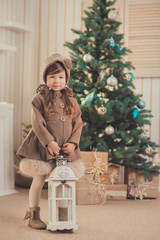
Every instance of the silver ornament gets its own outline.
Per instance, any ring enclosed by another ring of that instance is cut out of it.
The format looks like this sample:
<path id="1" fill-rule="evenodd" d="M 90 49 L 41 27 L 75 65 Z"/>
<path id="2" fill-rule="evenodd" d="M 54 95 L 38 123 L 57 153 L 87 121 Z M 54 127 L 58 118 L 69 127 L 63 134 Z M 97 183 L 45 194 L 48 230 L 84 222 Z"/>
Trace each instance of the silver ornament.
<path id="1" fill-rule="evenodd" d="M 105 107 L 104 106 L 100 106 L 102 107 L 99 107 L 97 111 L 99 115 L 104 115 L 107 111 Z"/>
<path id="2" fill-rule="evenodd" d="M 145 153 L 149 155 L 151 155 L 153 151 L 153 150 L 151 146 L 147 146 L 145 149 Z"/>
<path id="3" fill-rule="evenodd" d="M 115 10 L 111 10 L 108 15 L 108 18 L 112 20 L 117 20 L 118 19 L 118 15 L 116 11 Z"/>
<path id="4" fill-rule="evenodd" d="M 114 132 L 114 128 L 110 125 L 111 126 L 107 126 L 105 129 L 105 133 L 108 135 L 112 135 Z"/>
<path id="5" fill-rule="evenodd" d="M 107 80 L 107 84 L 110 86 L 114 87 L 117 86 L 118 80 L 117 82 L 117 78 L 115 78 L 112 74 Z"/>
<path id="6" fill-rule="evenodd" d="M 84 62 L 88 62 L 87 63 L 91 61 L 92 59 L 92 55 L 91 57 L 90 53 L 86 54 L 83 56 L 83 58 Z"/>

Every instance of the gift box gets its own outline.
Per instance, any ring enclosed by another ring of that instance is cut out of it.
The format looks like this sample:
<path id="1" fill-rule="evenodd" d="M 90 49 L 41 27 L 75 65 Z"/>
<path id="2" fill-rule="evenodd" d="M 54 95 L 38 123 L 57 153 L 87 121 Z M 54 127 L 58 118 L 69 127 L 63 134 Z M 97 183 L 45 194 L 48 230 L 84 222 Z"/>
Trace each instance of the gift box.
<path id="1" fill-rule="evenodd" d="M 87 180 L 84 176 L 82 179 L 76 182 L 76 204 L 79 205 L 98 205 L 103 203 L 103 199 L 101 198 L 100 194 L 97 193 L 93 187 L 93 185 L 87 181 Z"/>
<path id="2" fill-rule="evenodd" d="M 79 205 L 91 205 L 102 204 L 104 200 L 101 196 L 95 189 L 92 183 L 89 182 L 89 175 L 88 173 L 93 164 L 94 156 L 95 153 L 93 152 L 89 152 L 85 151 L 87 152 L 81 152 L 82 154 L 82 159 L 85 165 L 86 171 L 85 170 L 85 175 L 79 180 L 76 183 L 76 203 Z M 108 162 L 108 153 L 106 152 L 96 152 L 96 155 L 97 159 L 98 159 L 105 163 Z"/>
<path id="3" fill-rule="evenodd" d="M 116 184 L 110 185 L 107 187 L 106 194 L 106 199 L 109 200 L 126 200 L 127 198 L 127 186 L 126 184 L 118 183 Z"/>
<path id="4" fill-rule="evenodd" d="M 108 153 L 106 152 L 96 152 L 86 151 L 82 151 L 81 153 L 82 157 L 82 161 L 84 162 L 86 169 L 86 174 L 89 168 L 90 169 L 92 167 L 94 156 L 95 153 L 97 158 L 103 160 L 101 161 L 105 163 L 108 162 Z"/>
<path id="5" fill-rule="evenodd" d="M 128 198 L 134 198 L 134 184 L 137 185 L 135 186 L 141 190 L 143 188 L 145 192 L 144 198 L 158 198 L 159 196 L 159 176 L 157 175 L 153 176 L 153 177 L 152 181 L 145 181 L 144 178 L 143 174 L 139 171 L 132 168 L 126 168 L 125 173 L 125 182 L 128 186 L 128 188 L 127 192 Z"/>
<path id="6" fill-rule="evenodd" d="M 85 174 L 81 179 L 76 182 L 76 201 L 77 205 L 93 205 L 104 204 L 106 200 L 126 200 L 127 196 L 127 185 L 123 183 L 124 179 L 124 167 L 113 164 L 108 167 L 107 169 L 108 173 L 112 173 L 113 170 L 118 170 L 118 176 L 116 180 L 115 178 L 115 184 L 108 184 L 105 191 L 104 190 L 104 195 L 101 195 L 97 190 L 92 183 L 89 182 L 89 175 L 88 173 L 93 165 L 94 156 L 95 152 L 81 152 L 82 154 L 82 159 L 85 165 L 86 169 Z M 96 158 L 99 159 L 106 164 L 108 163 L 108 153 L 104 152 L 96 152 Z"/>
<path id="7" fill-rule="evenodd" d="M 125 170 L 124 166 L 122 166 L 115 164 L 111 164 L 108 168 L 108 173 L 110 177 L 111 183 L 111 185 L 113 181 L 113 184 L 120 184 L 121 186 L 122 182 L 124 185 L 124 171 L 125 173 L 124 168 Z M 117 173 L 117 176 L 114 175 Z"/>

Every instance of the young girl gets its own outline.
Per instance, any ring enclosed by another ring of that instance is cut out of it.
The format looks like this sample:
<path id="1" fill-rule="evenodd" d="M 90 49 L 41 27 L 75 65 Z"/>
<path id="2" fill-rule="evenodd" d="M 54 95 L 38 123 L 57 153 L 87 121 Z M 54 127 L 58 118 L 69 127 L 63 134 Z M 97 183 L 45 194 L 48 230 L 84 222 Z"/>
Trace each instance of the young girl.
<path id="1" fill-rule="evenodd" d="M 70 60 L 65 58 L 59 54 L 54 54 L 47 58 L 46 61 L 43 73 L 43 79 L 45 84 L 41 84 L 37 89 L 37 93 L 32 100 L 32 113 L 31 117 L 32 123 L 32 129 L 18 150 L 17 155 L 21 160 L 20 163 L 20 171 L 23 173 L 33 177 L 33 180 L 29 192 L 29 209 L 26 213 L 25 219 L 29 219 L 29 226 L 38 229 L 46 229 L 46 224 L 40 220 L 40 209 L 39 205 L 41 192 L 43 186 L 47 175 L 52 171 L 55 166 L 55 159 L 56 155 L 62 154 L 68 158 L 69 162 L 68 164 L 79 178 L 84 174 L 84 167 L 83 162 L 79 159 L 81 159 L 79 144 L 82 128 L 81 111 L 75 98 L 73 98 L 73 93 L 71 89 L 67 87 L 70 75 L 70 69 L 72 64 Z M 63 215 L 63 211 L 61 211 L 62 215 Z M 61 217 L 63 221 L 63 216 Z"/>

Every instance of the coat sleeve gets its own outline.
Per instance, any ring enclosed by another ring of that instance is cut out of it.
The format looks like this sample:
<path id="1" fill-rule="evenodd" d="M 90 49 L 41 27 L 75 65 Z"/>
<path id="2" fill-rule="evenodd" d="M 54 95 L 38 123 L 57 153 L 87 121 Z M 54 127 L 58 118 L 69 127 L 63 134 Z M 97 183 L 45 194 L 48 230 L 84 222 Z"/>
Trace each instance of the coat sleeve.
<path id="1" fill-rule="evenodd" d="M 33 131 L 34 131 L 40 142 L 45 148 L 50 141 L 55 141 L 54 137 L 53 137 L 47 129 L 46 126 L 46 122 L 43 116 L 43 101 L 42 99 L 43 97 L 39 95 L 41 94 L 37 94 L 32 101 L 32 108 L 31 119 Z"/>
<path id="2" fill-rule="evenodd" d="M 68 141 L 69 143 L 73 143 L 76 144 L 76 148 L 80 146 L 79 145 L 82 129 L 83 127 L 83 123 L 81 117 L 81 111 L 76 99 L 75 100 L 76 103 L 74 109 L 75 107 L 75 111 L 74 116 L 72 120 L 72 131 L 71 136 Z"/>

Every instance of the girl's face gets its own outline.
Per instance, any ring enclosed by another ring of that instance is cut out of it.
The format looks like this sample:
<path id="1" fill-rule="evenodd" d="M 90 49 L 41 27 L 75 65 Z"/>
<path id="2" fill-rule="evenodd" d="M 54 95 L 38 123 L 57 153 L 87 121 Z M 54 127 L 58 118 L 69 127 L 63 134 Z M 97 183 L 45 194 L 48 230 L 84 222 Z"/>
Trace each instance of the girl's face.
<path id="1" fill-rule="evenodd" d="M 65 89 L 66 83 L 66 77 L 65 70 L 59 73 L 55 74 L 53 74 L 51 73 L 47 75 L 46 79 L 46 83 L 48 87 L 55 91 L 59 91 L 63 89 L 64 87 Z"/>

